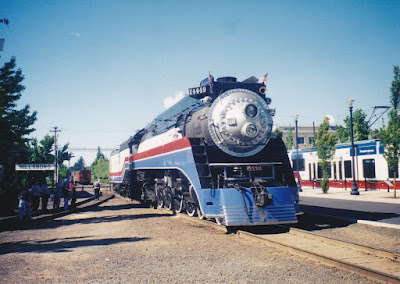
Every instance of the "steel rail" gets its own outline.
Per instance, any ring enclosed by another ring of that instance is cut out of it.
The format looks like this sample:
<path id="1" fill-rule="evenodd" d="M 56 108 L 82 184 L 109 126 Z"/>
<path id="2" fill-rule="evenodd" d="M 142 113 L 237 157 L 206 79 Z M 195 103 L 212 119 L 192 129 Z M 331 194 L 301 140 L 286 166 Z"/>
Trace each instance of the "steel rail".
<path id="1" fill-rule="evenodd" d="M 365 276 L 389 283 L 400 283 L 400 277 L 396 275 L 388 273 L 369 267 L 334 257 L 321 253 L 306 249 L 277 240 L 269 238 L 265 235 L 258 235 L 239 230 L 236 234 L 240 237 L 255 240 L 261 240 L 266 244 L 276 248 L 281 249 L 300 256 L 305 256 L 325 264 L 341 268 Z M 383 257 L 388 257 L 387 254 L 390 253 L 389 260 L 397 262 L 398 253 L 376 248 L 345 241 L 345 240 L 328 237 L 304 231 L 302 232 L 303 236 L 307 234 L 324 239 L 328 239 L 354 246 L 355 246 L 359 249 L 373 250 L 378 253 Z M 296 229 L 293 237 L 299 238 L 298 234 L 300 230 Z M 399 271 L 400 269 L 400 262 L 399 264 Z M 385 254 L 385 256 L 381 255 Z"/>
<path id="2" fill-rule="evenodd" d="M 276 249 L 286 251 L 296 255 L 309 258 L 327 265 L 343 269 L 357 274 L 388 283 L 400 283 L 400 252 L 383 249 L 362 244 L 358 244 L 342 239 L 318 234 L 295 228 L 290 228 L 289 234 L 291 234 L 293 238 L 302 239 L 307 235 L 344 244 L 355 247 L 359 250 L 363 250 L 367 254 L 375 254 L 382 258 L 388 259 L 393 262 L 398 263 L 399 269 L 399 276 L 382 271 L 369 267 L 320 253 L 293 245 L 288 244 L 282 241 L 271 239 L 271 237 L 278 235 L 259 235 L 240 230 L 236 231 L 236 235 L 241 238 L 245 238 L 253 241 L 257 240 Z M 206 219 L 202 220 L 196 217 L 191 217 L 184 213 L 179 213 L 163 208 L 157 208 L 158 211 L 168 213 L 197 224 L 209 226 L 226 233 L 230 231 L 227 227 L 216 224 L 216 223 Z"/>

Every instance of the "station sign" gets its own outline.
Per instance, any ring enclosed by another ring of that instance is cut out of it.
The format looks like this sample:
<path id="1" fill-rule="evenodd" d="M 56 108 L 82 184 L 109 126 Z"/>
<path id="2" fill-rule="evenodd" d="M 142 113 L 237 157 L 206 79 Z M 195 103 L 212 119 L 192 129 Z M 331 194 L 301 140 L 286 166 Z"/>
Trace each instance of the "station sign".
<path id="1" fill-rule="evenodd" d="M 376 153 L 376 145 L 358 145 L 357 144 L 356 149 L 357 156 L 368 155 L 375 155 Z M 350 149 L 350 156 L 353 156 L 353 152 L 351 148 Z"/>
<path id="2" fill-rule="evenodd" d="M 55 164 L 16 164 L 15 166 L 15 170 L 18 171 L 54 171 L 55 169 Z"/>

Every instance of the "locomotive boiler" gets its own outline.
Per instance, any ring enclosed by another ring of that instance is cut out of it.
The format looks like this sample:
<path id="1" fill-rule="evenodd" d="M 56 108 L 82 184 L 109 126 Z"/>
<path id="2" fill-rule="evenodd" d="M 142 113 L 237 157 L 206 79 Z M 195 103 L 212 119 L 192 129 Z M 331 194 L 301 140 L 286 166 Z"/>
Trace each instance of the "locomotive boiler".
<path id="1" fill-rule="evenodd" d="M 242 226 L 293 223 L 297 221 L 299 195 L 286 149 L 281 139 L 272 135 L 273 117 L 276 110 L 269 107 L 271 100 L 266 94 L 266 87 L 263 81 L 253 76 L 239 83 L 235 77 L 223 77 L 216 80 L 210 76 L 201 82 L 199 87 L 191 88 L 186 96 L 120 145 L 119 149 L 112 152 L 110 159 L 110 177 L 114 190 L 123 195 L 142 201 L 151 205 L 187 213 L 191 216 L 196 214 L 201 218 L 213 218 L 220 224 L 228 226 Z"/>

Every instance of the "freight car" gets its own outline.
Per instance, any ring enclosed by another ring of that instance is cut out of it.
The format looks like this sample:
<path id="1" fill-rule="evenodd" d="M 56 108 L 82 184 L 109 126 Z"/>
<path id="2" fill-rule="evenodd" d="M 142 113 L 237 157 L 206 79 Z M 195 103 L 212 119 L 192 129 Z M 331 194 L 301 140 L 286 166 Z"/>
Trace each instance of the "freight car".
<path id="1" fill-rule="evenodd" d="M 140 130 L 119 146 L 110 156 L 110 180 L 116 192 L 147 203 L 153 206 L 163 207 L 180 212 L 186 211 L 191 217 L 196 214 L 201 218 L 214 218 L 218 223 L 228 226 L 239 226 L 296 223 L 299 210 L 299 195 L 286 149 L 281 139 L 272 135 L 273 117 L 276 110 L 269 107 L 271 100 L 266 94 L 265 76 L 259 80 L 253 76 L 241 82 L 233 77 L 223 77 L 216 80 L 211 76 L 201 82 L 199 87 L 191 88 L 183 99 L 157 117 L 146 127 Z"/>
<path id="2" fill-rule="evenodd" d="M 85 185 L 87 185 L 91 184 L 91 170 L 81 170 L 79 171 L 74 171 L 70 174 L 74 177 L 73 178 L 75 185 L 80 184 Z"/>

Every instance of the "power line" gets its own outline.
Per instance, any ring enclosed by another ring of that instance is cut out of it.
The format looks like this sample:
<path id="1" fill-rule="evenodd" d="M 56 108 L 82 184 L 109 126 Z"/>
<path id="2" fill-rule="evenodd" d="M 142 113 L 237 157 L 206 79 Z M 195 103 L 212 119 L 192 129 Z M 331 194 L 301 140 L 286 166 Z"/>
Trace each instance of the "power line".
<path id="1" fill-rule="evenodd" d="M 72 148 L 73 147 L 69 148 L 72 151 L 96 151 L 99 149 L 97 148 L 83 148 L 85 147 L 80 148 L 76 147 Z M 116 147 L 114 148 L 100 148 L 101 151 L 112 151 L 118 148 Z"/>

